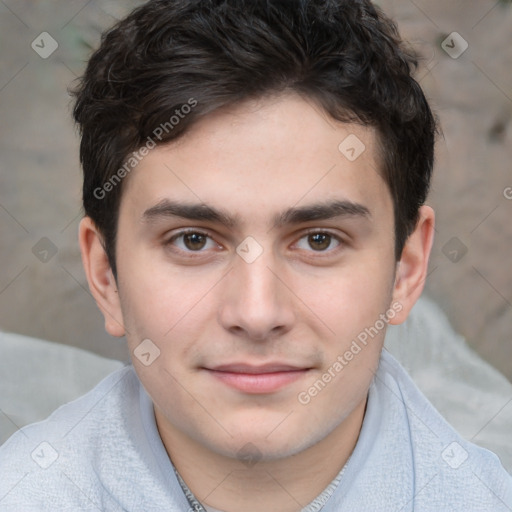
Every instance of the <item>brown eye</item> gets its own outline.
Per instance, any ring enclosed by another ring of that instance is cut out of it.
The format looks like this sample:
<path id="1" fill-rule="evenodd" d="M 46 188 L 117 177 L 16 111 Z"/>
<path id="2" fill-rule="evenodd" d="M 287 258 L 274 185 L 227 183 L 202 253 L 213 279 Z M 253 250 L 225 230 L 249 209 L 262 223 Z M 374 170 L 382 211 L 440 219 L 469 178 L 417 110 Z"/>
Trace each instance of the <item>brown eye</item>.
<path id="1" fill-rule="evenodd" d="M 166 243 L 166 245 L 173 246 L 181 251 L 190 253 L 193 252 L 205 252 L 211 249 L 220 248 L 209 235 L 202 232 L 189 230 L 191 231 L 183 231 L 176 234 Z"/>
<path id="2" fill-rule="evenodd" d="M 308 235 L 308 243 L 311 248 L 316 251 L 323 251 L 329 247 L 332 241 L 332 236 L 326 233 L 316 233 Z"/>
<path id="3" fill-rule="evenodd" d="M 296 248 L 306 251 L 312 252 L 320 252 L 331 253 L 342 244 L 342 242 L 339 237 L 328 232 L 320 231 L 312 232 L 303 236 L 296 244 Z"/>
<path id="4" fill-rule="evenodd" d="M 183 236 L 183 240 L 184 244 L 188 249 L 192 251 L 196 251 L 200 250 L 205 247 L 208 237 L 200 233 L 188 233 Z"/>

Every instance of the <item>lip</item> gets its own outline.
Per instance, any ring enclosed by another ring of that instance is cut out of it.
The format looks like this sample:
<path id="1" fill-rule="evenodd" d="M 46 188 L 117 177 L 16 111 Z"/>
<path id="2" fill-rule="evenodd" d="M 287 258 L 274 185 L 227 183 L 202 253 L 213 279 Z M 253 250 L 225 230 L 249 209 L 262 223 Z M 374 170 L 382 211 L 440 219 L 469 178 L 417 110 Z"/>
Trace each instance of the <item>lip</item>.
<path id="1" fill-rule="evenodd" d="M 287 364 L 277 363 L 271 363 L 263 365 L 250 365 L 243 363 L 236 363 L 232 364 L 222 365 L 212 368 L 205 368 L 213 377 L 228 386 L 249 394 L 264 394 L 276 392 L 306 375 L 310 368 L 299 367 Z"/>

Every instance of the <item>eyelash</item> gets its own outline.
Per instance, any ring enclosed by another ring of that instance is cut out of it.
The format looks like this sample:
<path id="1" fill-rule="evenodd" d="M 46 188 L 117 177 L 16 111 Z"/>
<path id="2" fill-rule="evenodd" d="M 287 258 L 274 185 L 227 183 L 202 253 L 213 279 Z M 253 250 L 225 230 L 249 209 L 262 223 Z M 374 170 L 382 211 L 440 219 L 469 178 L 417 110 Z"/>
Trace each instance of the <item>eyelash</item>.
<path id="1" fill-rule="evenodd" d="M 207 238 L 212 241 L 214 241 L 213 237 L 212 237 L 206 232 L 196 229 L 190 229 L 186 230 L 183 230 L 173 235 L 164 245 L 167 246 L 172 246 L 176 240 L 189 234 L 196 234 Z M 206 251 L 203 250 L 194 251 L 179 249 L 177 250 L 181 252 L 185 252 L 192 257 L 198 257 L 196 256 L 191 256 L 195 253 L 200 254 Z M 221 244 L 216 244 L 219 245 Z"/>
<path id="2" fill-rule="evenodd" d="M 312 229 L 305 232 L 295 243 L 312 235 L 318 234 L 322 234 L 330 236 L 332 241 L 337 242 L 337 244 L 334 248 L 323 251 L 316 251 L 312 249 L 307 251 L 316 255 L 316 257 L 320 257 L 337 253 L 342 246 L 346 246 L 346 242 L 339 236 L 327 230 Z M 175 241 L 189 234 L 195 234 L 206 237 L 209 240 L 220 246 L 209 233 L 198 229 L 188 229 L 180 231 L 167 240 L 164 244 L 166 246 L 172 247 Z M 199 257 L 207 251 L 202 249 L 197 251 L 185 250 L 178 248 L 174 250 L 178 252 L 187 254 L 187 257 Z"/>

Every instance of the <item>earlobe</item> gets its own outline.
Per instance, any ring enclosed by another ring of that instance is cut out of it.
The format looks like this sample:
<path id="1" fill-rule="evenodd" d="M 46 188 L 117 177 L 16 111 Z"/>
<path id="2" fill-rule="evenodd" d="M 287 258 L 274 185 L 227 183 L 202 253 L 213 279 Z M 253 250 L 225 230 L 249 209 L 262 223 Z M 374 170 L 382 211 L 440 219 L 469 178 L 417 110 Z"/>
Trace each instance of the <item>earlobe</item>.
<path id="1" fill-rule="evenodd" d="M 421 206 L 419 213 L 419 219 L 415 229 L 408 238 L 397 266 L 393 295 L 393 302 L 397 302 L 401 304 L 402 308 L 390 323 L 397 324 L 404 322 L 423 290 L 427 274 L 429 258 L 433 242 L 435 217 L 434 212 L 429 206 Z"/>
<path id="2" fill-rule="evenodd" d="M 105 319 L 105 329 L 111 335 L 117 337 L 122 337 L 125 333 L 119 296 L 117 288 L 117 284 L 112 272 L 107 256 L 102 243 L 102 237 L 94 223 L 90 217 L 85 217 L 80 221 L 79 232 L 79 241 L 83 264 L 90 290 L 95 300 Z"/>

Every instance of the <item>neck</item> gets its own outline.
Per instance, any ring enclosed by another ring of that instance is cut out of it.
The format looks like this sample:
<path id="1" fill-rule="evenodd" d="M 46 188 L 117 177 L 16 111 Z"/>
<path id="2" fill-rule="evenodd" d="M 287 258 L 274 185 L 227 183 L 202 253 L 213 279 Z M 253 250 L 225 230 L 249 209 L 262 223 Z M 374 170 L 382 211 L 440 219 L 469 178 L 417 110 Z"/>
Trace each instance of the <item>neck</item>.
<path id="1" fill-rule="evenodd" d="M 366 397 L 352 412 L 348 417 L 327 436 L 312 446 L 292 456 L 275 460 L 262 460 L 244 463 L 237 459 L 214 452 L 187 436 L 184 432 L 174 429 L 164 422 L 160 412 L 155 407 L 155 416 L 159 432 L 165 447 L 175 467 L 189 488 L 199 501 L 212 507 L 227 512 L 242 510 L 249 512 L 276 510 L 284 512 L 297 512 L 306 506 L 322 492 L 344 467 L 356 444 L 363 421 L 366 403 Z"/>

